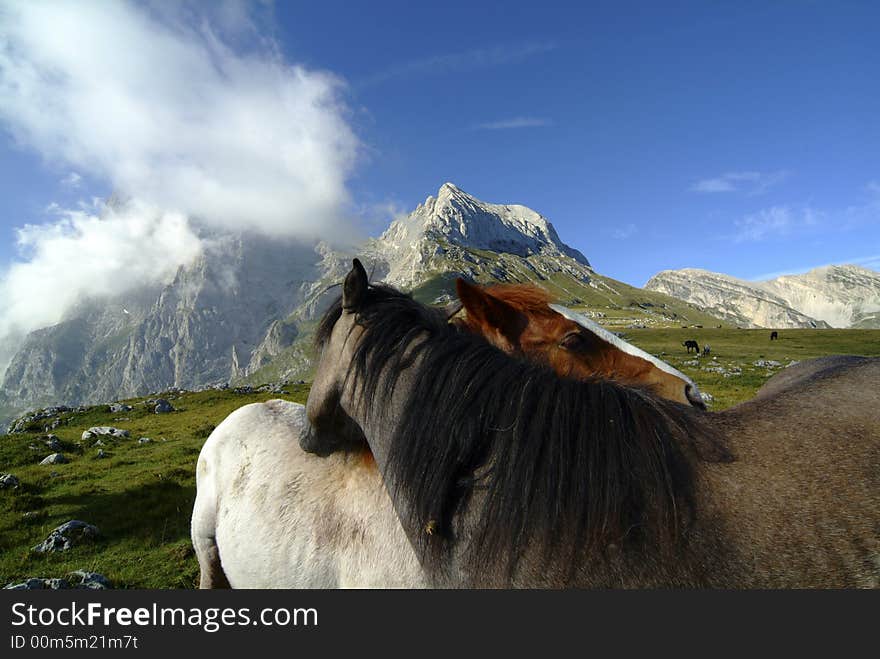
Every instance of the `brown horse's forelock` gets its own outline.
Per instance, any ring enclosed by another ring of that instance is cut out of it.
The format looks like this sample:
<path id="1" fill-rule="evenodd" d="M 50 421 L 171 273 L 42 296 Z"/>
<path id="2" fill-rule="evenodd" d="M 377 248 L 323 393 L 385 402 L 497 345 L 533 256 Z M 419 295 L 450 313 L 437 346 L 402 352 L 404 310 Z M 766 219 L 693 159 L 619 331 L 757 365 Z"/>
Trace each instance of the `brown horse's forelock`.
<path id="1" fill-rule="evenodd" d="M 462 529 L 459 522 L 475 491 L 482 490 L 485 505 L 468 519 L 470 540 L 464 559 L 473 566 L 503 565 L 512 578 L 525 547 L 543 546 L 545 560 L 570 566 L 571 577 L 586 558 L 613 545 L 626 549 L 674 550 L 695 511 L 693 460 L 728 460 L 730 456 L 697 413 L 684 406 L 658 398 L 647 391 L 597 379 L 580 382 L 561 378 L 546 368 L 503 353 L 483 340 L 447 324 L 441 315 L 389 287 L 371 285 L 365 302 L 357 311 L 357 321 L 364 329 L 349 370 L 368 414 L 388 400 L 404 370 L 420 359 L 420 371 L 428 376 L 416 377 L 390 444 L 385 482 L 393 483 L 395 497 L 406 497 L 410 528 L 432 530 L 418 535 L 423 559 L 436 566 L 444 560 Z M 324 315 L 318 339 L 325 342 L 342 309 L 338 303 Z"/>

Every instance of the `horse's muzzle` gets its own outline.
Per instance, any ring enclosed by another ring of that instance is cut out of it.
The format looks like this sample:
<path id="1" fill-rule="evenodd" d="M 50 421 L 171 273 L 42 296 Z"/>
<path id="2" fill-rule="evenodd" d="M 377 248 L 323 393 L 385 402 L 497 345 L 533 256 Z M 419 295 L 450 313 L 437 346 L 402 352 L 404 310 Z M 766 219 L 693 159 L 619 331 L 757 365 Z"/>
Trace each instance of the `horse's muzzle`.
<path id="1" fill-rule="evenodd" d="M 299 442 L 300 446 L 303 451 L 323 457 L 328 455 L 334 451 L 335 447 L 332 439 L 322 435 L 312 424 L 308 424 L 304 431 L 299 435 Z"/>

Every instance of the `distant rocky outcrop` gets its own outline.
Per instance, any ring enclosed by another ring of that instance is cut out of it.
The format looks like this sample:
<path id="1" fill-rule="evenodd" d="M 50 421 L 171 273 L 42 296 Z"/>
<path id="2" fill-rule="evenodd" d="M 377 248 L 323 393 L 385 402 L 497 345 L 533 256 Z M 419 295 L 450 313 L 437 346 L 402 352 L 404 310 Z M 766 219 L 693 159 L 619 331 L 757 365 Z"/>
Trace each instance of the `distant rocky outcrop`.
<path id="1" fill-rule="evenodd" d="M 727 275 L 699 269 L 665 270 L 652 277 L 646 284 L 645 289 L 664 293 L 695 305 L 718 317 L 742 327 L 811 328 L 830 327 L 825 321 L 810 316 L 792 307 L 789 301 L 766 288 L 760 283 L 741 280 Z"/>

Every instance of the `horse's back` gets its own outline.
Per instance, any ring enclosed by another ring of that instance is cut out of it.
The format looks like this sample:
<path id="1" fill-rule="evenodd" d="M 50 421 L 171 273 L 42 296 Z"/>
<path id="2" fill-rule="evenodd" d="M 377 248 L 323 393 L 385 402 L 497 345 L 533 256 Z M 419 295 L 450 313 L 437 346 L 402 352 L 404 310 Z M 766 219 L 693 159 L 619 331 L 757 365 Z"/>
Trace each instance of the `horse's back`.
<path id="1" fill-rule="evenodd" d="M 751 401 L 715 415 L 719 429 L 723 430 L 737 459 L 732 464 L 714 466 L 705 472 L 714 489 L 714 500 L 726 525 L 738 532 L 731 535 L 731 546 L 750 567 L 742 572 L 754 575 L 755 581 L 739 585 L 769 587 L 814 586 L 837 587 L 880 586 L 880 386 L 880 358 L 831 357 L 794 366 L 789 376 L 778 380 Z"/>
<path id="2" fill-rule="evenodd" d="M 756 397 L 763 398 L 774 396 L 784 391 L 813 384 L 817 385 L 841 377 L 845 379 L 844 386 L 853 387 L 864 381 L 865 377 L 877 377 L 873 374 L 880 366 L 880 359 L 849 355 L 834 355 L 802 361 L 782 370 L 769 379 L 757 392 Z M 865 366 L 864 371 L 854 367 Z M 876 389 L 877 380 L 874 380 Z"/>
<path id="3" fill-rule="evenodd" d="M 240 543 L 247 543 L 247 537 L 229 537 L 229 519 L 239 505 L 236 498 L 241 497 L 254 468 L 254 448 L 260 442 L 254 437 L 264 438 L 269 447 L 283 444 L 280 435 L 292 434 L 291 442 L 295 442 L 306 421 L 303 406 L 279 400 L 246 405 L 234 411 L 221 422 L 210 435 L 203 446 L 197 462 L 196 477 L 197 491 L 191 526 L 193 544 L 200 564 L 202 588 L 228 587 L 243 583 L 242 576 L 237 569 L 229 570 L 239 562 L 232 560 L 223 560 L 223 556 L 231 558 L 240 552 Z M 222 543 L 224 556 L 219 550 Z"/>
<path id="4" fill-rule="evenodd" d="M 421 572 L 369 454 L 335 454 L 322 458 L 302 451 L 298 439 L 308 426 L 304 406 L 281 400 L 246 405 L 232 413 L 218 426 L 206 442 L 199 459 L 197 509 L 201 498 L 215 509 L 215 538 L 223 570 L 232 588 L 321 588 L 355 586 L 420 586 Z"/>

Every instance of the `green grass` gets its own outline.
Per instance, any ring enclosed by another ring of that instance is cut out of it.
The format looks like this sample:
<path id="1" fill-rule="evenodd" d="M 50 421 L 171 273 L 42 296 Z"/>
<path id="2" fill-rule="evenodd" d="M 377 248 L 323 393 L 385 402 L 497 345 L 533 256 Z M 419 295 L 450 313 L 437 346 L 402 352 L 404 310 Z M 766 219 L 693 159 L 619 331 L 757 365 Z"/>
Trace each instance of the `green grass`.
<path id="1" fill-rule="evenodd" d="M 78 568 L 99 572 L 111 579 L 118 588 L 190 588 L 196 586 L 198 569 L 189 539 L 189 524 L 195 492 L 195 462 L 206 437 L 231 411 L 245 404 L 280 397 L 270 393 L 238 394 L 228 391 L 185 393 L 169 400 L 180 411 L 157 416 L 140 404 L 142 399 L 126 401 L 135 406 L 131 412 L 111 414 L 104 405 L 90 408 L 84 413 L 63 415 L 64 423 L 54 431 L 64 444 L 70 464 L 40 467 L 37 463 L 51 451 L 42 446 L 41 431 L 0 437 L 0 472 L 13 472 L 23 483 L 17 490 L 0 490 L 0 586 L 29 577 L 61 577 Z M 783 363 L 831 354 L 854 354 L 880 356 L 880 330 L 780 330 L 780 340 L 769 342 L 770 330 L 739 330 L 726 328 L 678 329 L 625 329 L 627 340 L 657 355 L 692 377 L 702 389 L 715 397 L 710 409 L 719 410 L 750 398 L 778 368 L 756 367 L 753 362 L 764 359 Z M 80 546 L 66 553 L 43 555 L 31 553 L 30 548 L 40 543 L 53 528 L 70 519 L 80 519 L 100 527 L 103 537 L 95 544 Z M 82 431 L 93 425 L 113 425 L 131 431 L 131 439 L 105 440 L 108 459 L 96 459 L 92 441 L 79 446 Z M 681 343 L 689 338 L 712 345 L 709 358 L 688 355 Z M 290 385 L 284 398 L 304 403 L 309 387 Z M 741 369 L 741 375 L 729 377 L 703 369 L 717 367 Z M 155 440 L 151 444 L 139 445 L 137 439 L 145 435 Z M 30 450 L 31 443 L 41 450 Z"/>
<path id="2" fill-rule="evenodd" d="M 189 538 L 189 525 L 195 493 L 195 464 L 202 445 L 209 434 L 230 412 L 245 404 L 279 397 L 304 403 L 308 387 L 290 385 L 288 396 L 267 393 L 237 394 L 230 391 L 191 392 L 169 400 L 180 411 L 158 416 L 140 404 L 141 399 L 126 401 L 135 407 L 131 412 L 111 414 L 106 405 L 91 407 L 86 413 L 62 415 L 65 422 L 52 432 L 65 444 L 63 452 L 71 461 L 66 465 L 40 466 L 38 462 L 51 452 L 42 444 L 42 432 L 0 436 L 0 472 L 13 472 L 22 483 L 16 490 L 0 490 L 0 586 L 28 577 L 56 577 L 81 568 L 105 574 L 117 587 L 152 588 L 190 588 L 196 586 L 198 569 Z M 98 526 L 104 536 L 95 544 L 78 546 L 67 552 L 41 555 L 29 550 L 44 539 L 53 528 L 70 519 L 79 519 Z M 107 458 L 97 460 L 93 440 L 80 443 L 82 431 L 94 425 L 111 425 L 131 431 L 130 439 L 104 440 Z M 136 439 L 149 436 L 154 442 L 140 445 Z M 28 448 L 32 444 L 40 447 L 35 451 Z"/>

